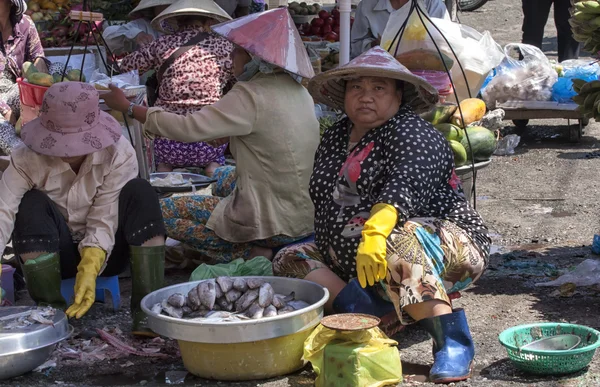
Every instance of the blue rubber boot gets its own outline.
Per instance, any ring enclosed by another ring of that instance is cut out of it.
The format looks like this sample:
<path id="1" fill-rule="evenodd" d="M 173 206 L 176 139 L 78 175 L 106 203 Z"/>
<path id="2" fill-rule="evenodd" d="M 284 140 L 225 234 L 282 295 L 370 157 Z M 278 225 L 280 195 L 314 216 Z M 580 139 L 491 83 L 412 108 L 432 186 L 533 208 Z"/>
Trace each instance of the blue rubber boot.
<path id="1" fill-rule="evenodd" d="M 464 310 L 458 309 L 454 313 L 426 319 L 420 321 L 420 323 L 427 331 L 433 339 L 433 347 L 434 363 L 430 371 L 430 381 L 434 383 L 448 383 L 460 381 L 468 379 L 471 375 L 471 369 L 475 353 L 473 341 L 469 329 Z"/>
<path id="2" fill-rule="evenodd" d="M 349 284 L 345 286 L 335 299 L 333 303 L 333 308 L 336 313 L 360 313 L 372 315 L 378 317 L 382 317 L 395 311 L 393 304 L 380 297 L 377 293 L 375 287 L 362 288 L 357 279 L 353 279 Z"/>

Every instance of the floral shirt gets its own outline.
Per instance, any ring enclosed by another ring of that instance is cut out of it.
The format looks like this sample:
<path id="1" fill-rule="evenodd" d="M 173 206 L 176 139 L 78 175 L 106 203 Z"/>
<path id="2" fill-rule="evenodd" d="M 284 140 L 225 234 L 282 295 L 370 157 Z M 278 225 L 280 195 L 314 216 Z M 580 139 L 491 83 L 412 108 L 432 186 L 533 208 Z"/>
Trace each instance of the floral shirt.
<path id="1" fill-rule="evenodd" d="M 169 112 L 184 115 L 198 110 L 204 106 L 213 104 L 220 99 L 226 86 L 233 81 L 233 73 L 231 55 L 233 48 L 232 43 L 211 33 L 208 37 L 182 55 L 164 72 L 159 89 L 159 96 L 156 102 L 156 107 L 160 107 Z M 164 61 L 168 59 L 172 53 L 185 44 L 199 33 L 205 31 L 200 27 L 188 27 L 171 35 L 166 35 L 142 47 L 122 60 L 121 67 L 122 71 L 131 71 L 137 69 L 141 74 L 151 70 L 158 70 Z"/>
<path id="2" fill-rule="evenodd" d="M 39 58 L 44 58 L 44 51 L 37 31 L 34 23 L 29 16 L 24 15 L 19 23 L 13 27 L 13 32 L 5 44 L 0 44 L 0 77 L 7 78 L 12 82 L 16 82 L 16 79 L 21 76 L 23 63 L 27 61 L 33 62 Z M 0 111 L 3 115 L 9 108 L 5 101 L 0 100 Z"/>
<path id="3" fill-rule="evenodd" d="M 348 150 L 350 122 L 346 117 L 326 131 L 316 155 L 314 171 L 310 183 L 310 194 L 315 206 L 315 241 L 321 253 L 336 269 L 348 274 L 355 274 L 355 256 L 361 237 L 362 226 L 369 217 L 372 206 L 378 203 L 392 204 L 398 211 L 398 224 L 402 224 L 411 217 L 432 217 L 452 221 L 467 232 L 485 255 L 489 250 L 490 239 L 481 218 L 470 206 L 465 198 L 454 170 L 453 153 L 443 136 L 428 123 L 415 114 L 409 107 L 402 107 L 397 114 L 382 126 L 367 133 L 352 150 Z"/>

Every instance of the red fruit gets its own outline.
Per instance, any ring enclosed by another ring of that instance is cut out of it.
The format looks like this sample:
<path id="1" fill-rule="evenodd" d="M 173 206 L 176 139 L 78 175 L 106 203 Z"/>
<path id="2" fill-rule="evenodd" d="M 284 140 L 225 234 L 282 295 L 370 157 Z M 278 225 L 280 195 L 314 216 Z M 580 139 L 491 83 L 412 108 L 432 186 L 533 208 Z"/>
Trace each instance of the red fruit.
<path id="1" fill-rule="evenodd" d="M 326 21 L 320 18 L 316 18 L 311 21 L 312 26 L 318 26 L 320 26 L 319 27 L 324 25 Z"/>
<path id="2" fill-rule="evenodd" d="M 332 29 L 333 32 L 339 35 L 340 29 L 339 25 L 335 26 Z"/>
<path id="3" fill-rule="evenodd" d="M 323 22 L 327 25 L 331 25 L 330 26 L 334 24 L 334 19 L 330 17 L 330 18 L 327 19 Z"/>
<path id="4" fill-rule="evenodd" d="M 321 30 L 321 27 L 316 25 L 313 25 L 310 30 L 311 35 L 319 35 Z"/>
<path id="5" fill-rule="evenodd" d="M 328 19 L 330 17 L 329 13 L 325 10 L 321 10 L 318 14 L 319 18 L 322 19 Z"/>
<path id="6" fill-rule="evenodd" d="M 339 19 L 340 15 L 340 13 L 338 9 L 336 8 L 334 8 L 331 13 L 332 17 L 335 19 Z"/>
<path id="7" fill-rule="evenodd" d="M 332 32 L 332 27 L 329 25 L 324 25 L 322 28 L 322 35 L 325 36 Z"/>
<path id="8" fill-rule="evenodd" d="M 301 29 L 305 32 L 309 32 L 311 28 L 311 24 L 307 22 L 302 25 L 303 28 Z"/>
<path id="9" fill-rule="evenodd" d="M 333 42 L 338 41 L 338 34 L 334 32 L 329 32 L 324 38 L 325 40 Z"/>
<path id="10" fill-rule="evenodd" d="M 333 26 L 339 26 L 340 24 L 340 19 L 335 19 L 333 20 L 334 22 Z"/>

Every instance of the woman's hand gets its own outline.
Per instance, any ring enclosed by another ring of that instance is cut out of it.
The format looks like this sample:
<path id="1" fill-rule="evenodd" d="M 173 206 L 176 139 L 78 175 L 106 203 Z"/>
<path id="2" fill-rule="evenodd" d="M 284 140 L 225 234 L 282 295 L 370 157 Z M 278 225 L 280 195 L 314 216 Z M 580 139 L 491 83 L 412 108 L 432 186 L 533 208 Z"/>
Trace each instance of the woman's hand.
<path id="1" fill-rule="evenodd" d="M 106 105 L 112 109 L 126 114 L 129 108 L 130 102 L 126 97 L 122 90 L 114 85 L 109 85 L 110 92 L 102 95 L 101 97 L 104 101 Z"/>
<path id="2" fill-rule="evenodd" d="M 15 114 L 14 115 L 12 109 L 9 109 L 4 115 L 5 120 L 9 122 L 10 124 L 14 126 L 16 124 L 17 118 Z"/>
<path id="3" fill-rule="evenodd" d="M 150 43 L 154 40 L 153 36 L 144 32 L 140 32 L 134 39 L 135 43 L 140 47 Z"/>

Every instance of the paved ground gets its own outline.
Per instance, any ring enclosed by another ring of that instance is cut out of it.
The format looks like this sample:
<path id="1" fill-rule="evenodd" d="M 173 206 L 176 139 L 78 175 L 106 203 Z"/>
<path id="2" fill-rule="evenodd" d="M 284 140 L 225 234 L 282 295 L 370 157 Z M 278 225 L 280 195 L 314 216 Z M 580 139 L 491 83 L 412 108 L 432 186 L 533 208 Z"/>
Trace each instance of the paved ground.
<path id="1" fill-rule="evenodd" d="M 561 295 L 553 289 L 534 287 L 537 283 L 590 257 L 589 247 L 593 234 L 598 231 L 600 216 L 598 174 L 600 159 L 586 159 L 585 155 L 597 149 L 600 125 L 591 123 L 581 144 L 568 144 L 566 121 L 534 121 L 514 156 L 495 157 L 491 166 L 480 173 L 478 181 L 478 208 L 491 228 L 496 246 L 501 252 L 493 256 L 489 270 L 476 286 L 464 294 L 455 304 L 467 310 L 477 347 L 476 372 L 474 378 L 459 386 L 600 386 L 600 365 L 597 358 L 587 372 L 561 379 L 530 377 L 515 370 L 506 358 L 506 353 L 497 340 L 498 334 L 508 327 L 528 322 L 561 321 L 583 324 L 600 329 L 598 293 L 588 289 L 581 289 Z M 44 373 L 33 373 L 0 385 L 13 386 L 82 385 L 99 386 L 132 385 L 166 386 L 165 373 L 184 369 L 180 359 L 155 361 L 131 356 L 120 360 L 67 366 L 59 363 L 58 367 Z M 489 29 L 500 44 L 519 41 L 521 22 L 520 2 L 516 0 L 493 0 L 476 13 L 461 15 L 462 21 L 480 30 Z M 430 343 L 424 332 L 415 327 L 397 335 L 407 385 L 421 385 L 431 362 Z M 123 280 L 124 304 L 120 312 L 113 314 L 95 306 L 90 314 L 74 324 L 78 332 L 88 335 L 94 327 L 119 326 L 126 331 L 128 318 L 129 281 Z M 188 377 L 184 385 L 220 386 L 304 386 L 313 384 L 313 374 L 307 370 L 288 377 L 263 382 L 233 384 L 210 382 Z M 556 42 L 553 21 L 549 20 L 545 47 L 549 55 L 555 54 Z M 169 282 L 184 281 L 188 274 L 180 271 L 169 272 Z"/>

